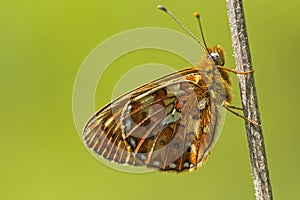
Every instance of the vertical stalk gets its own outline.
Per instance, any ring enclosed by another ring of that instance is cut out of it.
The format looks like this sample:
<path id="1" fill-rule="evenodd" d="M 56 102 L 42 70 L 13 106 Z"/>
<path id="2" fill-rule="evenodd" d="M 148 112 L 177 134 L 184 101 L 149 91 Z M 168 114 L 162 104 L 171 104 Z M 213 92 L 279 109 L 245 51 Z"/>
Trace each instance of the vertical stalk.
<path id="1" fill-rule="evenodd" d="M 262 126 L 256 126 L 245 121 L 245 125 L 246 129 L 249 148 L 255 190 L 256 198 L 258 200 L 273 200 L 272 191 L 267 164 L 267 160 L 263 136 Z M 249 46 L 244 13 L 243 9 L 242 0 L 226 0 L 229 21 L 236 64 L 236 70 L 244 72 L 253 70 L 251 60 L 250 50 Z M 244 116 L 260 124 L 261 124 L 256 92 L 253 73 L 246 75 L 238 75 L 241 99 L 243 104 Z"/>

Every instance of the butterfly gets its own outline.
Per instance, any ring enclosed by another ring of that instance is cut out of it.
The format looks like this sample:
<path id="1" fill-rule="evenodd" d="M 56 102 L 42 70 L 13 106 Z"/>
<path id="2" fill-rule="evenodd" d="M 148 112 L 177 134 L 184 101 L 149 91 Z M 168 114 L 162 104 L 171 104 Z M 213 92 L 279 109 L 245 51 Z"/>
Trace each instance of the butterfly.
<path id="1" fill-rule="evenodd" d="M 178 172 L 195 170 L 202 165 L 207 158 L 218 138 L 224 118 L 224 109 L 230 110 L 230 104 L 232 100 L 231 89 L 232 84 L 228 71 L 235 72 L 224 67 L 225 61 L 224 50 L 220 45 L 210 48 L 205 45 L 205 51 L 204 55 L 196 66 L 173 73 L 141 86 L 125 94 L 108 104 L 98 111 L 89 119 L 84 128 L 82 137 L 86 146 L 102 158 L 118 163 L 138 167 L 144 167 L 156 169 L 164 171 L 173 171 Z M 182 26 L 186 29 L 165 7 L 158 7 L 169 14 Z"/>

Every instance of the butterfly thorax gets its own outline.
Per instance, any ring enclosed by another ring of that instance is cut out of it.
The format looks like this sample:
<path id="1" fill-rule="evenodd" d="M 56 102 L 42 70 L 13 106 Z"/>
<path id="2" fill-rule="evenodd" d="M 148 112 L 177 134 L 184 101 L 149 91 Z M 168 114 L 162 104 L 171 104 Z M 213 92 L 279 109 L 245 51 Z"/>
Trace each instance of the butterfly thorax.
<path id="1" fill-rule="evenodd" d="M 212 48 L 208 48 L 208 52 L 204 55 L 198 64 L 197 67 L 204 79 L 206 84 L 210 91 L 211 97 L 212 99 L 216 101 L 216 103 L 221 104 L 225 101 L 229 103 L 232 101 L 231 86 L 232 85 L 230 77 L 228 73 L 228 72 L 223 69 L 218 67 L 218 66 L 223 67 L 225 63 L 225 59 L 224 52 L 223 48 L 218 45 Z"/>

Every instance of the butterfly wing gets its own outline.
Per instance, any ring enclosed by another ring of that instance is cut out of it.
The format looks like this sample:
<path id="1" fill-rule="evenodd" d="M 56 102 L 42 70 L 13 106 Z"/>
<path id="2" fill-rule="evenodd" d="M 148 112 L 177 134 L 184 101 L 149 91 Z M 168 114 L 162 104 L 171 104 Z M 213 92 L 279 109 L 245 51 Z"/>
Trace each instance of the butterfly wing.
<path id="1" fill-rule="evenodd" d="M 86 125 L 83 132 L 83 139 L 86 145 L 101 157 L 122 164 L 126 164 L 134 166 L 142 166 L 160 169 L 180 172 L 184 170 L 192 170 L 201 165 L 209 153 L 216 139 L 217 130 L 221 113 L 218 107 L 212 100 L 208 85 L 203 77 L 196 68 L 190 68 L 172 74 L 156 80 L 140 87 L 124 95 L 110 103 L 93 115 Z"/>

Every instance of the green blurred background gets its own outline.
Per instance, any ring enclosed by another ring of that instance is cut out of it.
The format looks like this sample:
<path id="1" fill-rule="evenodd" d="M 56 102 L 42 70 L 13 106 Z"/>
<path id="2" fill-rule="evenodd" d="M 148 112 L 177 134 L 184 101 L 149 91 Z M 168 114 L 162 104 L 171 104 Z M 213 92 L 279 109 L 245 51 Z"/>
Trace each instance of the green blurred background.
<path id="1" fill-rule="evenodd" d="M 200 11 L 207 41 L 210 46 L 220 44 L 225 48 L 227 55 L 227 67 L 234 68 L 234 64 L 225 0 L 189 0 L 183 1 L 157 0 L 98 1 L 94 0 L 76 1 L 50 1 L 24 0 L 22 1 L 2 1 L 0 9 L 0 59 L 1 121 L 2 127 L 0 145 L 1 158 L 0 173 L 0 199 L 73 199 L 188 199 L 255 199 L 251 175 L 248 149 L 243 120 L 228 113 L 222 134 L 207 163 L 200 169 L 190 173 L 178 174 L 160 173 L 132 174 L 116 171 L 105 166 L 91 156 L 81 142 L 74 124 L 72 113 L 72 94 L 74 81 L 81 64 L 90 51 L 101 42 L 113 35 L 129 29 L 153 26 L 181 30 L 170 18 L 156 9 L 157 4 L 165 5 L 194 32 L 198 34 L 198 28 L 192 15 L 193 11 Z M 299 104 L 300 96 L 298 86 L 300 68 L 297 63 L 300 39 L 299 18 L 299 1 L 294 0 L 280 1 L 264 0 L 244 1 L 249 37 L 254 68 L 263 128 L 274 195 L 278 199 L 299 199 L 300 173 L 299 122 Z M 96 98 L 96 107 L 99 108 L 109 102 L 115 82 L 128 70 L 136 65 L 151 62 L 163 63 L 184 68 L 184 62 L 174 55 L 159 51 L 137 51 L 124 56 L 111 65 L 99 83 Z M 237 78 L 233 75 L 235 105 L 240 105 Z"/>

